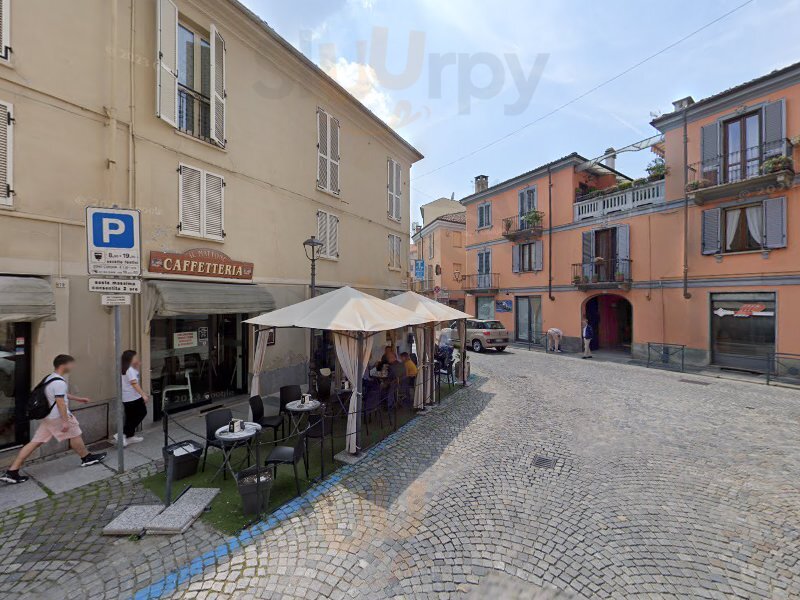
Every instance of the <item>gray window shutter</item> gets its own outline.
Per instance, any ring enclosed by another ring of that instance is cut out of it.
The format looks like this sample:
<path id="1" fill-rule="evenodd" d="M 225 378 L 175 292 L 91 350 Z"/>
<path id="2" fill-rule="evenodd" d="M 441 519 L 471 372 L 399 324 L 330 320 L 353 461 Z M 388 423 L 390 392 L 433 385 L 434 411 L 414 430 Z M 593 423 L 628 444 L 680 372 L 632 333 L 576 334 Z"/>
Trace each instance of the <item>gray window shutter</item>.
<path id="1" fill-rule="evenodd" d="M 328 257 L 328 213 L 320 210 L 317 213 L 317 222 L 318 227 L 317 232 L 317 240 L 323 244 L 320 250 L 320 255 Z"/>
<path id="2" fill-rule="evenodd" d="M 786 209 L 786 199 L 782 197 L 780 198 L 772 198 L 765 200 L 763 204 L 764 216 L 764 247 L 769 248 L 785 248 L 787 244 Z"/>
<path id="3" fill-rule="evenodd" d="M 204 236 L 212 239 L 223 240 L 225 235 L 224 230 L 224 179 L 220 176 L 206 172 L 205 174 L 205 187 Z"/>
<path id="4" fill-rule="evenodd" d="M 201 170 L 185 165 L 180 165 L 179 172 L 179 226 L 182 234 L 202 236 L 202 202 L 203 174 Z"/>
<path id="5" fill-rule="evenodd" d="M 721 220 L 722 212 L 720 208 L 714 208 L 702 212 L 702 254 L 709 255 L 716 254 L 721 251 Z"/>
<path id="6" fill-rule="evenodd" d="M 537 240 L 534 243 L 533 271 L 543 271 L 543 240 Z"/>
<path id="7" fill-rule="evenodd" d="M 0 0 L 0 58 L 7 60 L 10 58 L 10 51 L 11 47 L 10 36 L 10 8 L 11 0 Z"/>
<path id="8" fill-rule="evenodd" d="M 763 119 L 762 117 L 764 147 L 763 156 L 766 158 L 774 156 L 786 154 L 786 134 L 785 119 L 784 100 L 782 99 L 777 101 L 766 104 L 763 109 Z"/>
<path id="9" fill-rule="evenodd" d="M 591 277 L 593 271 L 592 266 L 592 261 L 594 258 L 594 231 L 586 231 L 582 233 L 582 263 L 583 275 L 587 277 Z"/>
<path id="10" fill-rule="evenodd" d="M 519 208 L 518 212 L 519 216 L 523 216 L 525 213 L 525 200 L 526 190 L 523 190 L 518 193 L 518 204 Z"/>
<path id="11" fill-rule="evenodd" d="M 14 125 L 13 116 L 13 105 L 6 103 L 0 102 L 0 205 L 13 206 L 13 129 Z"/>
<path id="12" fill-rule="evenodd" d="M 513 245 L 512 248 L 512 273 L 519 273 L 521 269 L 520 267 L 521 259 L 521 255 L 522 247 L 519 245 Z"/>
<path id="13" fill-rule="evenodd" d="M 329 258 L 339 258 L 338 243 L 338 226 L 339 218 L 329 213 L 328 217 L 327 230 L 327 247 Z"/>
<path id="14" fill-rule="evenodd" d="M 530 210 L 538 210 L 538 187 L 533 187 L 528 190 L 529 196 L 530 196 L 529 207 Z"/>
<path id="15" fill-rule="evenodd" d="M 718 122 L 701 127 L 701 148 L 702 170 L 702 178 L 708 180 L 714 185 L 720 183 L 720 135 Z"/>
<path id="16" fill-rule="evenodd" d="M 617 226 L 617 258 L 626 260 L 630 258 L 630 227 L 628 224 L 625 224 Z"/>
<path id="17" fill-rule="evenodd" d="M 330 152 L 329 157 L 330 170 L 329 185 L 329 190 L 336 195 L 340 194 L 340 124 L 338 120 L 331 116 L 329 120 L 329 125 L 330 141 L 329 148 Z"/>
<path id="18" fill-rule="evenodd" d="M 212 86 L 210 104 L 210 136 L 218 145 L 224 147 L 226 143 L 226 80 L 225 65 L 226 49 L 224 40 L 215 26 L 211 24 L 210 35 L 210 55 L 211 59 L 210 70 L 210 78 Z"/>
<path id="19" fill-rule="evenodd" d="M 157 116 L 172 126 L 177 127 L 178 101 L 178 71 L 177 67 L 178 53 L 178 39 L 177 35 L 178 19 L 178 8 L 171 0 L 158 0 L 157 23 L 157 57 L 158 61 L 157 78 L 157 103 L 156 112 Z"/>
<path id="20" fill-rule="evenodd" d="M 320 188 L 325 190 L 329 189 L 329 151 L 328 114 L 324 111 L 318 108 L 317 112 L 318 150 L 318 162 L 317 185 Z"/>

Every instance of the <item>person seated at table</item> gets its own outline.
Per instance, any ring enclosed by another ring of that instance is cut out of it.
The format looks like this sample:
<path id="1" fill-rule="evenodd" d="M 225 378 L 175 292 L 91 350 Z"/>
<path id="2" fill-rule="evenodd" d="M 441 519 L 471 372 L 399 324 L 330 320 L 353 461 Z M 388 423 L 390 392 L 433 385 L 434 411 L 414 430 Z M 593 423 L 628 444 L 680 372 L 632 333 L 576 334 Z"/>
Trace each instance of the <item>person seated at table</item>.
<path id="1" fill-rule="evenodd" d="M 379 361 L 378 360 L 374 366 L 374 369 L 379 372 L 383 369 L 384 366 L 396 361 L 396 354 L 391 346 L 387 346 L 384 351 L 384 352 Z"/>
<path id="2" fill-rule="evenodd" d="M 418 368 L 408 353 L 405 352 L 401 354 L 401 360 L 405 368 L 405 376 L 409 378 L 413 378 L 417 376 L 418 372 Z"/>

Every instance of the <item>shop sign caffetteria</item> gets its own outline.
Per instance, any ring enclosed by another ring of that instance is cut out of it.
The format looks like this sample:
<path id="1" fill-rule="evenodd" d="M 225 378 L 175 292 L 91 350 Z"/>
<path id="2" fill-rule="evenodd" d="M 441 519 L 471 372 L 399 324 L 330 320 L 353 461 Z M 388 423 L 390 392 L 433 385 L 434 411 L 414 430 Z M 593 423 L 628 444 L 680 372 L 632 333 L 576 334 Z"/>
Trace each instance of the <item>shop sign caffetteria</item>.
<path id="1" fill-rule="evenodd" d="M 238 261 L 232 259 L 224 253 L 213 249 L 199 248 L 187 251 L 181 254 L 154 251 L 150 252 L 148 269 L 150 273 L 155 273 L 228 279 L 251 280 L 253 275 L 253 263 Z"/>

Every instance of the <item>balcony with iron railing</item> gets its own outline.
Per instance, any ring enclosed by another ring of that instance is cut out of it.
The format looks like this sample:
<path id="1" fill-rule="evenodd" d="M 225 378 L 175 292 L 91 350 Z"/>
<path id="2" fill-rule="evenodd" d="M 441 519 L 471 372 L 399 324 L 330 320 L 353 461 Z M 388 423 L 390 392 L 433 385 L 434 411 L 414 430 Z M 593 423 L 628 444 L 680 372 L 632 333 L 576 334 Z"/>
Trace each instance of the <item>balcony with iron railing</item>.
<path id="1" fill-rule="evenodd" d="M 788 140 L 781 140 L 760 144 L 741 151 L 730 151 L 726 153 L 707 156 L 701 161 L 688 165 L 689 179 L 686 190 L 688 196 L 698 204 L 720 199 L 761 191 L 767 192 L 771 189 L 791 187 L 794 176 L 794 165 L 791 156 L 791 146 Z"/>
<path id="2" fill-rule="evenodd" d="M 210 135 L 210 99 L 204 95 L 179 83 L 178 96 L 178 106 L 177 125 L 179 130 L 189 135 L 213 144 Z"/>
<path id="3" fill-rule="evenodd" d="M 587 194 L 577 196 L 573 209 L 575 221 L 583 220 L 654 204 L 663 203 L 665 199 L 665 193 L 664 176 L 660 175 L 649 180 L 639 180 L 632 182 L 625 182 L 611 188 L 593 191 Z"/>
<path id="4" fill-rule="evenodd" d="M 469 292 L 476 292 L 497 290 L 499 287 L 499 273 L 480 273 L 476 274 L 465 275 L 462 280 L 462 290 Z"/>
<path id="5" fill-rule="evenodd" d="M 532 210 L 527 213 L 504 218 L 502 221 L 502 236 L 511 241 L 519 241 L 537 239 L 541 237 L 543 232 L 543 212 L 536 210 Z"/>
<path id="6" fill-rule="evenodd" d="M 572 284 L 581 290 L 602 289 L 629 289 L 632 280 L 631 273 L 631 260 L 618 258 L 608 259 L 596 258 L 591 261 L 572 265 Z"/>

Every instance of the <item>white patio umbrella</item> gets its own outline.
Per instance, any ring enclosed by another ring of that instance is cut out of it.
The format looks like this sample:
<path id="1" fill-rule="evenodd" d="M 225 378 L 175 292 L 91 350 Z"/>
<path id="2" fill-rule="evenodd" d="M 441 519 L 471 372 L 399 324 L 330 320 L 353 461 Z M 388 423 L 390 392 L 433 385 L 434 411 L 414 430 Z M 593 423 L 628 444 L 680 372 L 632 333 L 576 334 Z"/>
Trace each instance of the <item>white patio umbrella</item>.
<path id="1" fill-rule="evenodd" d="M 360 428 L 359 419 L 362 391 L 362 377 L 367 365 L 369 354 L 365 340 L 376 333 L 429 322 L 428 318 L 416 314 L 406 309 L 349 287 L 343 287 L 335 291 L 276 310 L 245 321 L 250 324 L 266 327 L 287 327 L 306 328 L 333 331 L 338 360 L 349 380 L 355 384 L 356 390 L 351 398 L 348 413 L 347 438 L 347 450 L 353 454 L 357 454 L 360 444 Z"/>
<path id="2" fill-rule="evenodd" d="M 423 408 L 424 399 L 428 396 L 428 389 L 433 390 L 433 324 L 448 323 L 455 320 L 459 321 L 459 334 L 461 342 L 461 349 L 462 373 L 464 373 L 465 347 L 466 328 L 464 326 L 464 320 L 473 316 L 429 298 L 411 291 L 389 298 L 388 302 L 412 311 L 419 315 L 424 315 L 430 319 L 431 326 L 427 327 L 429 336 L 425 336 L 426 328 L 422 327 L 415 328 L 415 337 L 422 348 L 418 348 L 420 359 L 426 371 L 417 383 L 414 402 L 415 408 Z"/>

